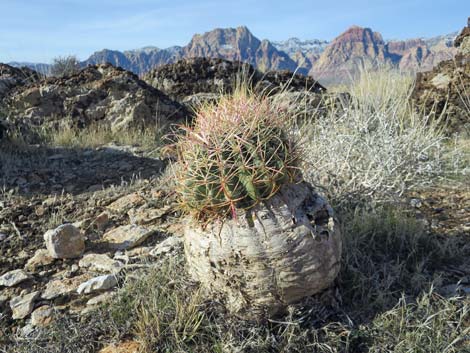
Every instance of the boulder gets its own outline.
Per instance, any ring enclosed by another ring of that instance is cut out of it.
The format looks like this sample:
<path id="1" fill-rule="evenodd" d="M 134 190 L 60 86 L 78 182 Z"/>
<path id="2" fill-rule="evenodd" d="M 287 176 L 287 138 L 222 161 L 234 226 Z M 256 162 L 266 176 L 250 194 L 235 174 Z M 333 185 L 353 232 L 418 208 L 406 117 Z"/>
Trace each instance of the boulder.
<path id="1" fill-rule="evenodd" d="M 454 42 L 454 46 L 458 48 L 461 53 L 465 55 L 469 55 L 470 53 L 470 16 L 467 21 L 467 25 L 456 38 Z"/>
<path id="2" fill-rule="evenodd" d="M 430 71 L 417 74 L 415 86 L 412 94 L 412 98 L 418 109 L 422 110 L 433 119 L 441 119 L 446 125 L 448 134 L 457 133 L 465 135 L 470 135 L 470 116 L 469 112 L 470 102 L 470 27 L 465 27 L 457 38 L 454 43 L 458 48 L 458 53 L 453 60 L 444 61 L 440 63 Z"/>
<path id="3" fill-rule="evenodd" d="M 29 83 L 37 81 L 42 77 L 38 73 L 33 70 L 26 67 L 18 68 L 10 66 L 6 64 L 0 63 L 0 100 L 14 88 L 18 86 L 22 86 Z"/>
<path id="4" fill-rule="evenodd" d="M 54 258 L 58 258 L 63 259 L 80 257 L 85 249 L 85 240 L 83 235 L 76 227 L 71 224 L 65 224 L 56 228 L 56 229 L 47 231 L 44 235 L 44 239 L 46 243 L 46 246 L 50 254 Z"/>
<path id="5" fill-rule="evenodd" d="M 187 114 L 184 107 L 168 98 L 165 94 L 145 83 L 132 73 L 108 64 L 88 66 L 76 74 L 59 78 L 49 78 L 12 90 L 5 99 L 5 107 L 8 112 L 7 118 L 16 124 L 24 124 L 49 128 L 68 127 L 76 127 L 81 128 L 98 124 L 115 131 L 130 128 L 141 128 L 147 126 L 153 126 L 157 123 L 166 123 L 182 120 Z"/>
<path id="6" fill-rule="evenodd" d="M 142 78 L 149 84 L 165 93 L 170 97 L 180 102 L 192 103 L 195 99 L 194 95 L 201 94 L 220 94 L 233 92 L 242 79 L 248 82 L 250 86 L 259 92 L 270 94 L 277 93 L 282 90 L 295 91 L 303 91 L 307 90 L 314 93 L 321 93 L 327 90 L 311 77 L 300 75 L 287 71 L 271 71 L 264 73 L 254 69 L 251 65 L 235 61 L 230 61 L 218 58 L 203 58 L 202 57 L 181 60 L 173 64 L 164 65 L 149 72 Z M 202 95 L 196 98 L 213 99 L 214 96 Z"/>

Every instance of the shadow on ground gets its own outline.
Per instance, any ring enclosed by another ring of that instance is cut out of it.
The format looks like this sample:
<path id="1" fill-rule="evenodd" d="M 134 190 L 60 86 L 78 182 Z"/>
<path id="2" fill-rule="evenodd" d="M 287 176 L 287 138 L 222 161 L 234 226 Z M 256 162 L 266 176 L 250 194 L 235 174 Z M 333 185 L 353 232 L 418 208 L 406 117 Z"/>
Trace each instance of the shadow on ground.
<path id="1" fill-rule="evenodd" d="M 112 186 L 119 186 L 133 181 L 137 179 L 146 179 L 159 174 L 165 168 L 165 164 L 162 160 L 136 155 L 130 147 L 110 146 L 95 148 L 55 148 L 40 146 L 30 146 L 19 148 L 2 144 L 0 148 L 0 185 L 6 192 L 13 189 L 16 194 L 25 195 L 41 194 L 45 195 L 65 193 L 76 195 L 86 192 L 96 191 Z"/>

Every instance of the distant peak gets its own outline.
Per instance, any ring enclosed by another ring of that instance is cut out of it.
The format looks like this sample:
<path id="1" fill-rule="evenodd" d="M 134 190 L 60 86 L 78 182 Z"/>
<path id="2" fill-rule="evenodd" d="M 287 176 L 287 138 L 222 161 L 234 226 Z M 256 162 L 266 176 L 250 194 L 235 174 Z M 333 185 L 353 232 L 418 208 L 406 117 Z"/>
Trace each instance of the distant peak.
<path id="1" fill-rule="evenodd" d="M 382 35 L 378 32 L 374 32 L 371 28 L 354 25 L 350 27 L 344 32 L 334 39 L 334 42 L 345 42 L 343 41 L 352 42 L 372 42 L 383 43 Z"/>

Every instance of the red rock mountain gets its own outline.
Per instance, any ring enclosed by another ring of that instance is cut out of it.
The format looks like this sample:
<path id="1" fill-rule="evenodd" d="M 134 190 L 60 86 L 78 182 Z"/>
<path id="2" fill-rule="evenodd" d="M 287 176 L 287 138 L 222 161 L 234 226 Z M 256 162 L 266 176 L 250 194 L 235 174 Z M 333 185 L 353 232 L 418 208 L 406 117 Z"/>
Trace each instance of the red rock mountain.
<path id="1" fill-rule="evenodd" d="M 294 71 L 297 65 L 287 54 L 276 49 L 269 41 L 265 40 L 261 41 L 252 34 L 245 25 L 237 28 L 218 29 L 202 34 L 196 34 L 192 39 L 188 45 L 183 48 L 183 56 L 189 58 L 199 57 L 218 58 L 234 61 L 239 61 L 246 62 L 254 66 L 263 71 L 268 70 L 289 70 Z"/>
<path id="2" fill-rule="evenodd" d="M 183 47 L 173 47 L 166 49 L 151 48 L 122 52 L 114 51 L 106 49 L 95 53 L 86 60 L 82 65 L 98 64 L 108 62 L 139 74 L 143 74 L 154 68 L 165 64 L 172 63 L 184 58 L 206 57 L 211 58 L 222 58 L 227 60 L 247 62 L 263 71 L 272 70 L 287 70 L 294 71 L 297 67 L 297 63 L 284 52 L 277 49 L 267 40 L 262 41 L 255 37 L 245 26 L 234 28 L 217 29 L 201 34 L 195 34 L 189 43 Z M 306 69 L 302 73 L 307 74 Z"/>
<path id="3" fill-rule="evenodd" d="M 353 26 L 332 41 L 315 63 L 310 73 L 319 78 L 323 78 L 338 77 L 345 78 L 349 73 L 353 72 L 358 65 L 385 63 L 390 61 L 387 51 L 386 45 L 380 33 L 371 31 L 372 29 Z"/>
<path id="4" fill-rule="evenodd" d="M 244 26 L 234 28 L 220 28 L 201 34 L 196 34 L 186 46 L 178 46 L 162 49 L 151 47 L 121 52 L 106 49 L 95 53 L 81 64 L 84 66 L 108 62 L 140 75 L 144 74 L 157 67 L 186 58 L 205 57 L 247 62 L 262 71 L 277 70 L 296 71 L 301 74 L 309 74 L 325 83 L 337 82 L 348 78 L 356 72 L 358 65 L 366 64 L 377 65 L 390 64 L 403 70 L 416 71 L 428 70 L 441 61 L 451 58 L 455 55 L 455 50 L 452 46 L 453 37 L 445 36 L 428 39 L 414 39 L 402 41 L 385 41 L 379 33 L 367 28 L 353 26 L 340 35 L 331 42 L 316 40 L 301 41 L 295 37 L 283 42 L 273 42 L 258 39 Z"/>
<path id="5" fill-rule="evenodd" d="M 423 39 L 413 39 L 401 41 L 390 41 L 386 43 L 379 32 L 374 32 L 369 28 L 353 26 L 332 41 L 329 46 L 325 49 L 317 60 L 313 63 L 309 73 L 321 81 L 326 82 L 336 82 L 344 80 L 355 74 L 361 65 L 392 65 L 404 71 L 418 71 L 429 70 L 441 61 L 450 59 L 455 55 L 456 51 L 449 42 L 447 37 L 437 38 L 427 41 Z"/>

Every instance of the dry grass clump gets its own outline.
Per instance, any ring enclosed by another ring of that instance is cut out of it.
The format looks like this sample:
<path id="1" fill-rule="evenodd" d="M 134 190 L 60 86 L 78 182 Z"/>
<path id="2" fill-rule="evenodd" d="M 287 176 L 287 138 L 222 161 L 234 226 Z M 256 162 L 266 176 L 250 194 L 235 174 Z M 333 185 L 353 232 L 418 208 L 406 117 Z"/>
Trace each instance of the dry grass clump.
<path id="1" fill-rule="evenodd" d="M 443 170 L 442 156 L 445 148 L 445 140 L 437 121 L 428 121 L 428 118 L 419 114 L 409 101 L 412 84 L 411 78 L 392 70 L 376 72 L 362 72 L 359 80 L 350 87 L 350 101 L 348 106 L 343 109 L 330 109 L 321 116 L 314 116 L 314 123 L 305 123 L 300 130 L 306 141 L 305 166 L 304 167 L 306 179 L 316 185 L 321 185 L 336 203 L 348 198 L 360 199 L 365 197 L 379 199 L 387 198 L 391 193 L 399 194 L 408 188 L 428 182 L 431 178 L 441 174 Z"/>
<path id="2" fill-rule="evenodd" d="M 236 93 L 221 98 L 217 103 L 203 106 L 197 111 L 193 127 L 184 127 L 185 134 L 178 136 L 176 146 L 179 159 L 179 166 L 176 170 L 179 183 L 177 189 L 181 196 L 181 207 L 198 219 L 204 219 L 236 215 L 236 209 L 248 209 L 263 200 L 268 199 L 278 191 L 280 186 L 297 178 L 299 154 L 298 148 L 289 134 L 285 113 L 273 106 L 267 98 L 258 96 L 244 89 L 239 89 Z"/>
<path id="3" fill-rule="evenodd" d="M 112 143 L 120 145 L 145 147 L 150 150 L 163 146 L 163 137 L 165 133 L 165 128 L 160 126 L 155 126 L 154 128 L 138 129 L 128 129 L 120 131 L 115 131 L 103 125 L 94 125 L 81 129 L 70 127 L 63 127 L 59 129 L 41 131 L 42 143 L 51 146 L 56 146 L 74 148 L 92 148 L 101 146 Z"/>
<path id="4" fill-rule="evenodd" d="M 18 129 L 10 131 L 8 136 L 2 143 L 2 150 L 13 152 L 27 152 L 30 144 L 52 147 L 77 148 L 94 148 L 109 144 L 115 144 L 129 146 L 137 146 L 149 151 L 159 150 L 164 144 L 164 136 L 168 130 L 168 125 L 157 123 L 155 126 L 143 128 L 131 128 L 123 130 L 112 130 L 110 127 L 103 124 L 96 124 L 81 128 L 70 126 L 62 126 L 58 128 L 41 128 L 37 127 L 22 131 Z"/>

